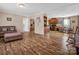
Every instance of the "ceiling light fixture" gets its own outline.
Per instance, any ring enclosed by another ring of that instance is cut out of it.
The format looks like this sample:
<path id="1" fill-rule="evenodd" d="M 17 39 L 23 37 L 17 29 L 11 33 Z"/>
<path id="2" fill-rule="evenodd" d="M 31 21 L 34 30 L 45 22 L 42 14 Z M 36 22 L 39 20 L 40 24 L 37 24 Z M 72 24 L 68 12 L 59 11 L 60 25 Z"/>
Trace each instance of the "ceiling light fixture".
<path id="1" fill-rule="evenodd" d="M 18 4 L 20 8 L 25 8 L 25 5 L 23 4 Z"/>

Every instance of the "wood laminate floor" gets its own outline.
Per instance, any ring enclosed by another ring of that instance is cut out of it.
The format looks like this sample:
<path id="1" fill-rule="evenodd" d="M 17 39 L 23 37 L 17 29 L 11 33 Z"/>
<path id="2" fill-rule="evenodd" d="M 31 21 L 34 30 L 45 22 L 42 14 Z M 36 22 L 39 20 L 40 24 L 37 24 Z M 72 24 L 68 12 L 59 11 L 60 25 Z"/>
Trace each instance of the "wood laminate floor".
<path id="1" fill-rule="evenodd" d="M 75 55 L 75 48 L 71 46 L 70 47 L 71 50 L 68 50 L 70 49 L 66 46 L 67 42 L 66 43 L 68 36 L 68 35 L 63 33 L 57 32 L 55 32 L 53 31 L 45 35 L 39 35 L 31 33 L 24 33 L 23 36 L 24 39 L 16 41 L 5 43 L 1 40 L 0 41 L 0 54 L 3 55 L 73 55 L 71 54 Z"/>

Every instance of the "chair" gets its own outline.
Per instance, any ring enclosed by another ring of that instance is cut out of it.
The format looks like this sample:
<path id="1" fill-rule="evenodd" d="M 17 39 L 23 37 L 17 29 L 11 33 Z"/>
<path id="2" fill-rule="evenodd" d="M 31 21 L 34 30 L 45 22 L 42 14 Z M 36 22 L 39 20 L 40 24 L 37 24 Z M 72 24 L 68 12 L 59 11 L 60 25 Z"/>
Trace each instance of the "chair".
<path id="1" fill-rule="evenodd" d="M 72 31 L 71 29 L 70 33 L 69 31 L 69 36 L 67 42 L 69 43 L 73 43 L 68 41 L 75 40 L 75 35 L 77 31 L 78 27 L 76 27 L 75 33 L 74 30 L 74 26 Z"/>
<path id="2" fill-rule="evenodd" d="M 75 31 L 74 32 L 74 28 L 73 26 L 73 30 L 69 32 L 69 36 L 67 42 L 69 43 L 66 45 L 69 50 L 69 53 L 71 51 L 71 47 L 69 46 L 75 47 L 75 36 L 78 28 L 77 26 Z"/>

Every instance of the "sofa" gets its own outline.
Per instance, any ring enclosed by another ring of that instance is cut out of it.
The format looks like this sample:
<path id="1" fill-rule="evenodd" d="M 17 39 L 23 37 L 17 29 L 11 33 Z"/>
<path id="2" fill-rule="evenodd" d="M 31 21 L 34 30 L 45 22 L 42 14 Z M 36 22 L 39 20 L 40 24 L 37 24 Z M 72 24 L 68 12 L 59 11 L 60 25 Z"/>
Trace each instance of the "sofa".
<path id="1" fill-rule="evenodd" d="M 0 26 L 0 33 L 2 33 L 3 31 L 4 35 L 4 42 L 15 41 L 13 40 L 18 40 L 23 38 L 22 33 L 18 32 L 17 31 L 15 26 Z"/>

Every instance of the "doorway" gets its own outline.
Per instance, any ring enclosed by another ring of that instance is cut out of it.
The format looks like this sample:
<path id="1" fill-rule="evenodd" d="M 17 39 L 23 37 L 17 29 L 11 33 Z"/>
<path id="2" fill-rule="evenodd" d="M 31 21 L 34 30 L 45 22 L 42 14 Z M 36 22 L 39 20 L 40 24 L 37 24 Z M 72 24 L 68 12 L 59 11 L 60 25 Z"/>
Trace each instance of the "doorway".
<path id="1" fill-rule="evenodd" d="M 34 34 L 35 28 L 35 24 L 34 19 L 30 19 L 30 32 L 33 32 Z"/>

